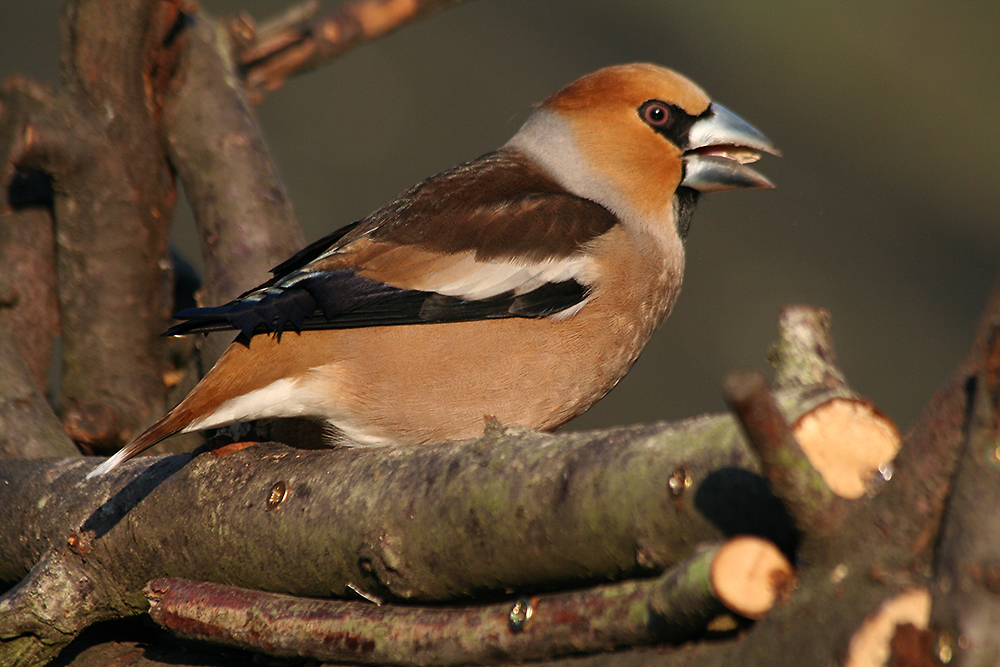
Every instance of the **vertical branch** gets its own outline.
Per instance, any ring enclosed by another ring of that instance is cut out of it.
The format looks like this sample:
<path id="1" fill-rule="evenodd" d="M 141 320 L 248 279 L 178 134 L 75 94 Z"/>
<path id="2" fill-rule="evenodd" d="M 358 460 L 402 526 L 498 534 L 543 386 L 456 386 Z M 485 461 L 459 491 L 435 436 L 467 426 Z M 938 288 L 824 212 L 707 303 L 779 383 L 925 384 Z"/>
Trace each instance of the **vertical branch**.
<path id="1" fill-rule="evenodd" d="M 967 356 L 948 382 L 931 398 L 920 419 L 906 439 L 905 444 L 895 462 L 893 479 L 886 491 L 882 522 L 890 538 L 907 545 L 909 551 L 929 560 L 936 543 L 942 517 L 951 492 L 955 471 L 967 437 L 967 430 L 972 412 L 976 377 L 988 363 L 988 351 L 996 331 L 1000 330 L 1000 282 L 998 280 L 978 325 L 975 339 Z M 908 517 L 906 521 L 895 521 L 890 517 L 895 513 Z"/>
<path id="2" fill-rule="evenodd" d="M 10 79 L 0 89 L 0 268 L 0 326 L 5 326 L 37 387 L 44 392 L 48 385 L 48 375 L 59 324 L 58 300 L 56 288 L 55 251 L 51 183 L 42 172 L 20 170 L 17 161 L 24 144 L 31 141 L 33 130 L 30 118 L 52 103 L 52 93 L 41 86 L 22 79 Z"/>
<path id="3" fill-rule="evenodd" d="M 935 556 L 934 591 L 947 591 L 948 595 L 935 595 L 932 608 L 932 620 L 943 636 L 952 635 L 962 664 L 994 664 L 1000 655 L 1000 639 L 995 630 L 1000 621 L 1000 543 L 996 537 L 1000 532 L 1000 517 L 996 510 L 1000 502 L 1000 328 L 996 328 L 988 337 L 982 365 L 975 378 L 967 436 L 956 470 Z"/>
<path id="4" fill-rule="evenodd" d="M 0 458 L 45 458 L 57 456 L 75 456 L 79 453 L 66 435 L 48 403 L 37 388 L 21 358 L 13 339 L 0 323 Z"/>
<path id="5" fill-rule="evenodd" d="M 268 270 L 295 252 L 305 242 L 295 214 L 239 80 L 234 71 L 228 36 L 211 18 L 200 12 L 187 31 L 181 66 L 182 80 L 166 99 L 164 123 L 167 150 L 191 204 L 201 240 L 206 276 L 199 298 L 204 305 L 223 303 L 265 280 Z M 211 359 L 221 353 L 221 348 L 205 353 Z M 232 336 L 222 336 L 221 344 L 229 344 Z"/>
<path id="6" fill-rule="evenodd" d="M 167 289 L 165 267 L 168 226 L 175 200 L 175 186 L 158 137 L 159 88 L 171 70 L 171 38 L 178 15 L 177 3 L 167 0 L 120 3 L 74 0 L 65 5 L 62 20 L 62 69 L 65 88 L 48 136 L 37 152 L 41 163 L 55 177 L 59 286 L 65 361 L 63 393 L 66 426 L 74 438 L 93 447 L 113 447 L 128 439 L 164 406 L 163 347 L 156 339 L 165 322 Z"/>

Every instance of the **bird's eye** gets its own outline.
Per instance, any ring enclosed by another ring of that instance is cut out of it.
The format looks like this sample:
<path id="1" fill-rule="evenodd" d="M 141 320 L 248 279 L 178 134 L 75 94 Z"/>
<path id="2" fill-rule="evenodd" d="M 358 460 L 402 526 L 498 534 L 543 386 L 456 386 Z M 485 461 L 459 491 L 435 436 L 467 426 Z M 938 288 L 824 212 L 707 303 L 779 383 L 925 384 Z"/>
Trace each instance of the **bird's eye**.
<path id="1" fill-rule="evenodd" d="M 667 124 L 670 119 L 670 109 L 665 103 L 653 100 L 642 105 L 639 110 L 642 118 L 646 123 L 653 127 L 661 127 Z"/>

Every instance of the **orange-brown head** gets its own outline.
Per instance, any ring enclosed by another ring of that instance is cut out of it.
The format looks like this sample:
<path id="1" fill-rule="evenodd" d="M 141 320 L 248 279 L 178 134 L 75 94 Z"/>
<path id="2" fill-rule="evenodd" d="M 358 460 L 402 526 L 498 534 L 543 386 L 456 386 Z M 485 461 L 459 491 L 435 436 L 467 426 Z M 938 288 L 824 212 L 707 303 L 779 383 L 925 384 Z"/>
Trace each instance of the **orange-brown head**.
<path id="1" fill-rule="evenodd" d="M 752 187 L 761 188 L 774 187 L 765 178 L 745 165 L 758 159 L 761 152 L 778 153 L 766 137 L 720 105 L 713 103 L 701 88 L 675 71 L 654 65 L 641 63 L 607 67 L 574 81 L 544 101 L 509 145 L 524 150 L 572 191 L 606 206 L 626 222 L 640 220 L 645 226 L 669 216 L 680 188 L 703 192 Z"/>

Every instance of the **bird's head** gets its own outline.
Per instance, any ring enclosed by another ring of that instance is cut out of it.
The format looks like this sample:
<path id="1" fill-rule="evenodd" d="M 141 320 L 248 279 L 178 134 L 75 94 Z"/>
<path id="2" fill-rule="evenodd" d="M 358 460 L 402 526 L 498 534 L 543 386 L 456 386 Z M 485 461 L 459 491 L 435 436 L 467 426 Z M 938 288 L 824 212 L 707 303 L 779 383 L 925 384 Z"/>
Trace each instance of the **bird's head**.
<path id="1" fill-rule="evenodd" d="M 623 218 L 659 219 L 675 205 L 675 197 L 685 189 L 701 193 L 743 188 L 772 188 L 771 182 L 748 166 L 764 153 L 779 154 L 765 135 L 708 97 L 700 87 L 672 70 L 649 64 L 629 64 L 604 68 L 578 79 L 542 102 L 510 144 L 529 153 L 574 193 L 601 203 Z"/>

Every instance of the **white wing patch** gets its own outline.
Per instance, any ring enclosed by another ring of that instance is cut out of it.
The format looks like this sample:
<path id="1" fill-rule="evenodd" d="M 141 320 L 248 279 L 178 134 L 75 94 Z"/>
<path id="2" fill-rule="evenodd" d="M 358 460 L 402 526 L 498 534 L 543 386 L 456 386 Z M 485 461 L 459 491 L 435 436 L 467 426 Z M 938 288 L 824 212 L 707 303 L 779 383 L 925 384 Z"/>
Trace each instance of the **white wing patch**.
<path id="1" fill-rule="evenodd" d="M 517 263 L 509 261 L 487 262 L 479 261 L 470 253 L 459 261 L 439 271 L 435 271 L 411 281 L 407 286 L 412 289 L 425 290 L 466 300 L 480 300 L 508 292 L 518 295 L 527 293 L 548 283 L 557 283 L 573 279 L 583 284 L 590 282 L 586 278 L 592 259 L 583 255 L 567 258 L 528 263 Z"/>

